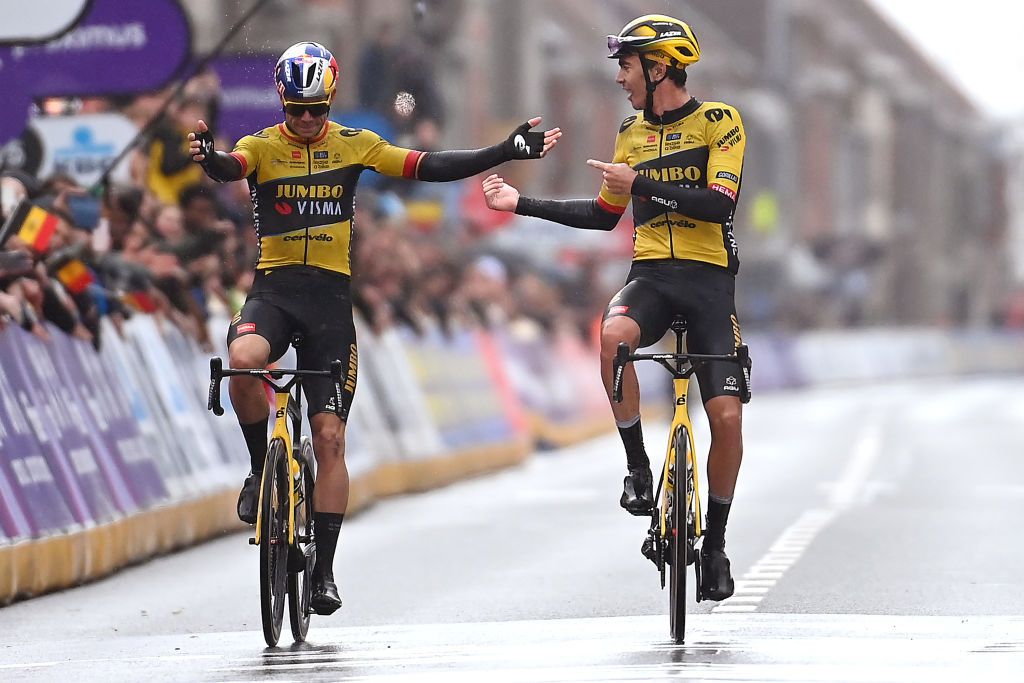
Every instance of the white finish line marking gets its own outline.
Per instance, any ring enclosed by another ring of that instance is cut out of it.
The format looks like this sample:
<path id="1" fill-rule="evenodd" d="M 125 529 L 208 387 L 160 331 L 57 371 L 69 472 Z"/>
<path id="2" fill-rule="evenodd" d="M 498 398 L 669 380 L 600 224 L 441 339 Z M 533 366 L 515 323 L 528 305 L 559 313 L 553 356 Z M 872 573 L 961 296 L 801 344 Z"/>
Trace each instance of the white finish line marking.
<path id="1" fill-rule="evenodd" d="M 740 611 L 755 611 L 757 605 L 771 589 L 800 558 L 821 531 L 841 513 L 859 500 L 874 465 L 881 453 L 882 440 L 881 429 L 877 422 L 871 422 L 862 433 L 839 479 L 830 489 L 827 507 L 807 510 L 791 525 L 784 530 L 760 559 L 737 581 L 734 595 L 715 606 L 710 613 L 722 613 Z"/>
<path id="2" fill-rule="evenodd" d="M 4 680 L 63 681 L 158 680 L 162 682 L 284 680 L 311 683 L 322 681 L 500 683 L 516 681 L 524 683 L 693 680 L 736 681 L 828 681 L 846 683 L 939 683 L 1017 680 L 1024 667 L 1024 619 L 1009 617 L 923 617 L 897 616 L 745 614 L 738 604 L 731 615 L 696 615 L 688 621 L 687 643 L 678 647 L 670 642 L 665 615 L 507 622 L 454 623 L 310 629 L 310 643 L 265 650 L 258 631 L 94 638 L 23 643 L 5 652 Z"/>

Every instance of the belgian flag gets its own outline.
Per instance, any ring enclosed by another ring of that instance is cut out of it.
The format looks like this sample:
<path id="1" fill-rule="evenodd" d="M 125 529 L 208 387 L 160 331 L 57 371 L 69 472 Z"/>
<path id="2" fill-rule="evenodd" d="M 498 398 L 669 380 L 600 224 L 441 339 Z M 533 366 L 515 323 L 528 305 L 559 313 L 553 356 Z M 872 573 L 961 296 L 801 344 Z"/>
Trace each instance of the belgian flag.
<path id="1" fill-rule="evenodd" d="M 72 259 L 58 269 L 56 272 L 57 279 L 62 283 L 66 290 L 72 294 L 79 294 L 85 291 L 95 280 L 93 273 L 83 261 L 79 259 Z"/>
<path id="2" fill-rule="evenodd" d="M 58 216 L 40 207 L 23 200 L 17 206 L 0 231 L 0 246 L 6 240 L 6 236 L 13 233 L 32 248 L 38 254 L 46 253 L 58 225 Z"/>
<path id="3" fill-rule="evenodd" d="M 120 296 L 121 301 L 137 311 L 144 313 L 152 313 L 158 310 L 158 305 L 155 299 L 145 290 L 140 289 L 131 291 L 125 292 Z"/>

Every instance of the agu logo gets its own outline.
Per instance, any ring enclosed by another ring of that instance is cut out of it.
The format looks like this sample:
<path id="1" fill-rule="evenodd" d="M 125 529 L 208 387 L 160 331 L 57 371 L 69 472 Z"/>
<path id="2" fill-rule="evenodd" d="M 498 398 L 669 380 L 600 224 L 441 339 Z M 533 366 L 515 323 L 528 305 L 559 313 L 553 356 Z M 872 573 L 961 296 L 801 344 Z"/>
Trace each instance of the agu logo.
<path id="1" fill-rule="evenodd" d="M 256 330 L 256 324 L 252 322 L 237 325 L 236 330 L 236 335 L 241 335 L 250 333 L 254 333 Z"/>
<path id="2" fill-rule="evenodd" d="M 297 150 L 293 150 L 291 153 L 291 157 L 294 159 L 300 159 L 303 157 L 302 156 L 301 152 Z"/>
<path id="3" fill-rule="evenodd" d="M 622 315 L 628 312 L 630 306 L 621 305 L 617 306 L 613 306 L 608 309 L 608 316 L 618 315 Z"/>
<path id="4" fill-rule="evenodd" d="M 286 202 L 276 202 L 275 205 L 275 210 L 281 215 L 290 215 L 293 210 L 292 206 Z"/>

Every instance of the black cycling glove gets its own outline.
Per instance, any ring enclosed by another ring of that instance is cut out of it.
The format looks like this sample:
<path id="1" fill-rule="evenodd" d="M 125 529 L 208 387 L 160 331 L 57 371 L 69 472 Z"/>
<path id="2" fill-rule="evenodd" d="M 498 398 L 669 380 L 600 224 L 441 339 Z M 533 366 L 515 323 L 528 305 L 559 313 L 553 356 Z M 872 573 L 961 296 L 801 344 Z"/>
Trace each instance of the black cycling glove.
<path id="1" fill-rule="evenodd" d="M 196 139 L 199 143 L 199 154 L 203 155 L 204 159 L 198 162 L 208 176 L 217 182 L 231 182 L 239 179 L 242 169 L 240 162 L 229 154 L 215 151 L 213 134 L 208 130 L 203 132 L 195 132 Z"/>
<path id="2" fill-rule="evenodd" d="M 204 155 L 204 160 L 198 163 L 209 173 L 209 167 L 214 156 L 214 138 L 212 133 L 208 130 L 203 132 L 195 132 L 195 138 L 199 145 L 199 154 Z"/>
<path id="3" fill-rule="evenodd" d="M 541 158 L 544 146 L 544 132 L 530 132 L 531 125 L 528 121 L 515 129 L 503 144 L 505 152 L 509 159 L 534 159 Z"/>

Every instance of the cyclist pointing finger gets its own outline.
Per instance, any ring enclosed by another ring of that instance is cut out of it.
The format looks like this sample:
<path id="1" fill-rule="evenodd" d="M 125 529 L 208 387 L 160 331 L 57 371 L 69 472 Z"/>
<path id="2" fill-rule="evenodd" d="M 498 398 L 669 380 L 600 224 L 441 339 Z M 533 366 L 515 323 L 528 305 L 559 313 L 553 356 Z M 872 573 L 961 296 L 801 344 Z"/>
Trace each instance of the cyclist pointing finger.
<path id="1" fill-rule="evenodd" d="M 617 82 L 626 92 L 631 106 L 640 113 L 624 119 L 618 132 L 612 163 L 589 159 L 588 164 L 602 173 L 603 184 L 597 199 L 554 201 L 523 197 L 496 174 L 482 183 L 487 203 L 493 209 L 540 217 L 577 228 L 611 230 L 632 200 L 635 229 L 633 264 L 625 286 L 614 296 L 606 308 L 601 334 L 602 376 L 626 453 L 628 471 L 620 504 L 633 514 L 647 514 L 653 505 L 652 475 L 642 439 L 638 382 L 632 364 L 624 369 L 622 403 L 612 401 L 612 362 L 619 342 L 626 342 L 631 350 L 657 342 L 678 314 L 688 321 L 687 347 L 690 353 L 729 354 L 742 342 L 733 296 L 739 255 L 733 233 L 733 216 L 739 191 L 746 135 L 737 108 L 720 102 L 700 102 L 686 92 L 686 67 L 700 60 L 700 46 L 691 28 L 680 20 L 662 15 L 645 15 L 630 22 L 616 35 L 608 37 L 609 57 L 618 60 Z M 701 553 L 703 597 L 722 601 L 733 593 L 734 584 L 724 547 L 726 525 L 742 455 L 739 367 L 726 361 L 703 364 L 696 374 L 713 434 L 707 463 L 710 495 L 706 532 Z"/>
<path id="2" fill-rule="evenodd" d="M 356 384 L 357 350 L 350 292 L 350 255 L 354 224 L 354 192 L 361 171 L 368 168 L 386 175 L 429 181 L 448 181 L 469 177 L 509 160 L 543 157 L 558 141 L 560 130 L 531 131 L 542 120 L 536 117 L 518 127 L 503 143 L 477 150 L 422 152 L 392 145 L 371 131 L 344 127 L 327 119 L 337 91 L 340 67 L 331 52 L 316 42 L 302 42 L 289 47 L 278 60 L 274 74 L 285 120 L 241 139 L 230 154 L 215 150 L 212 136 L 203 120 L 189 136 L 191 157 L 217 182 L 247 179 L 253 202 L 259 252 L 254 283 L 242 309 L 231 322 L 227 336 L 231 368 L 259 368 L 281 357 L 295 333 L 303 335 L 297 353 L 298 369 L 325 370 L 337 358 L 348 370 L 339 405 L 329 378 L 310 379 L 305 385 L 316 462 L 313 526 L 317 553 L 313 576 L 312 609 L 319 614 L 330 614 L 342 605 L 333 576 L 333 558 L 349 495 L 349 477 L 345 459 L 345 427 Z M 238 515 L 244 522 L 255 523 L 267 437 L 269 409 L 259 378 L 231 377 L 229 391 L 251 458 L 252 469 L 239 494 Z"/>

